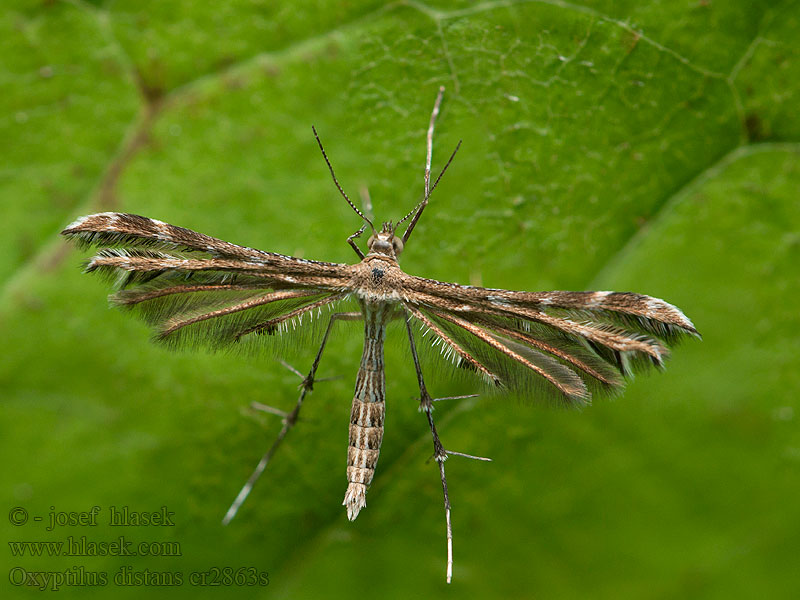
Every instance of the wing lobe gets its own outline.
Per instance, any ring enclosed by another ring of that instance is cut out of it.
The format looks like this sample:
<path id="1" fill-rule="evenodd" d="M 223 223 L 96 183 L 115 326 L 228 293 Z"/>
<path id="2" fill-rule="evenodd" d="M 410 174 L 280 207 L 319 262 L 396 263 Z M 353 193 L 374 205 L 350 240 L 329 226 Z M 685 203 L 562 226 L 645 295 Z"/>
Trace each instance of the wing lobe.
<path id="1" fill-rule="evenodd" d="M 549 353 L 577 367 L 586 373 L 601 382 L 611 387 L 617 387 L 622 386 L 624 382 L 619 378 L 615 378 L 600 372 L 585 361 L 571 353 L 554 345 L 512 328 L 503 326 L 486 319 L 477 319 L 476 322 L 482 326 Z"/>
<path id="2" fill-rule="evenodd" d="M 81 217 L 64 229 L 61 233 L 84 247 L 104 245 L 118 248 L 180 250 L 205 253 L 217 257 L 224 257 L 239 260 L 252 260 L 264 263 L 283 264 L 287 261 L 320 266 L 345 266 L 335 263 L 328 263 L 306 260 L 241 246 L 188 229 L 138 215 L 125 213 L 107 212 Z"/>
<path id="3" fill-rule="evenodd" d="M 481 341 L 520 364 L 535 372 L 555 386 L 563 395 L 571 399 L 586 400 L 589 396 L 585 385 L 575 372 L 563 365 L 534 350 L 529 350 L 548 360 L 546 368 L 535 363 L 510 347 L 510 344 L 499 337 L 489 333 L 480 327 L 453 315 L 443 312 L 431 310 L 438 316 L 454 324 L 468 332 Z"/>
<path id="4" fill-rule="evenodd" d="M 692 322 L 676 307 L 658 298 L 630 292 L 566 292 L 562 291 L 544 292 L 525 292 L 467 286 L 410 276 L 405 284 L 407 289 L 416 293 L 423 293 L 457 303 L 480 305 L 485 308 L 501 306 L 525 308 L 543 312 L 550 309 L 556 309 L 574 313 L 591 315 L 590 320 L 608 319 L 614 324 L 629 327 L 673 341 L 677 340 L 682 333 L 700 337 Z"/>
<path id="5" fill-rule="evenodd" d="M 485 377 L 496 385 L 501 385 L 501 379 L 484 365 L 478 361 L 457 343 L 432 321 L 427 317 L 418 309 L 410 303 L 404 303 L 405 308 L 415 317 L 420 321 L 430 330 L 452 348 L 459 356 L 463 360 L 477 371 L 483 374 Z"/>
<path id="6" fill-rule="evenodd" d="M 277 326 L 293 318 L 301 315 L 307 312 L 344 298 L 348 294 L 339 294 L 326 297 L 269 320 L 254 325 L 238 333 L 233 337 L 233 341 L 237 342 L 245 335 L 262 331 L 274 331 Z"/>
<path id="7" fill-rule="evenodd" d="M 158 337 L 163 339 L 176 331 L 185 327 L 199 322 L 265 305 L 274 302 L 303 297 L 318 295 L 318 293 L 306 290 L 282 290 L 265 294 L 234 305 L 192 317 L 188 319 L 176 320 L 169 320 L 163 324 L 163 329 L 158 333 Z"/>
<path id="8" fill-rule="evenodd" d="M 650 355 L 660 366 L 669 353 L 668 349 L 657 339 L 641 334 L 632 333 L 608 324 L 597 324 L 589 322 L 579 323 L 566 318 L 552 316 L 540 311 L 519 307 L 463 303 L 422 293 L 415 294 L 421 304 L 425 304 L 435 309 L 442 309 L 455 314 L 470 314 L 499 316 L 531 321 L 543 324 L 567 334 L 588 340 L 620 352 L 639 352 Z"/>

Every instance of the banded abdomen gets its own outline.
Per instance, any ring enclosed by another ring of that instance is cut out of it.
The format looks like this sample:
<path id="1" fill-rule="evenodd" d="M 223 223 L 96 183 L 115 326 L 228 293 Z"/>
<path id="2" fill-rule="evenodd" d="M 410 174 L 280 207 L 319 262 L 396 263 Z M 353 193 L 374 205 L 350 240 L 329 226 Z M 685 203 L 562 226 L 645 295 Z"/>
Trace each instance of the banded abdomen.
<path id="1" fill-rule="evenodd" d="M 385 379 L 383 350 L 386 326 L 392 309 L 391 304 L 368 304 L 364 303 L 363 310 L 365 325 L 365 336 L 363 352 L 357 376 L 350 420 L 347 475 L 349 483 L 343 503 L 347 508 L 348 517 L 352 522 L 366 503 L 366 491 L 373 478 L 383 436 L 383 427 L 385 412 Z"/>

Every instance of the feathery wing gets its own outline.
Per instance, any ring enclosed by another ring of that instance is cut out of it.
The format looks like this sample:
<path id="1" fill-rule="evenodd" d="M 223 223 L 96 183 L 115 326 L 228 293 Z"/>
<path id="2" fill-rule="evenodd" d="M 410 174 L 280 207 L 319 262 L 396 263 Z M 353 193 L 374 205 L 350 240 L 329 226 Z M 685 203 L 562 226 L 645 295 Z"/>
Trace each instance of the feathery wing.
<path id="1" fill-rule="evenodd" d="M 345 298 L 349 294 L 350 273 L 348 265 L 305 260 L 236 245 L 187 229 L 137 215 L 118 213 L 102 213 L 79 218 L 61 233 L 83 246 L 105 246 L 87 263 L 86 272 L 96 271 L 115 279 L 119 291 L 110 297 L 113 304 L 135 310 L 155 331 L 155 340 L 174 346 L 207 346 L 215 349 L 250 340 L 259 335 L 279 333 L 306 317 L 312 318 L 321 309 Z"/>
<path id="2" fill-rule="evenodd" d="M 626 292 L 520 292 L 458 285 L 409 276 L 404 282 L 405 309 L 421 326 L 424 332 L 434 335 L 433 345 L 440 345 L 444 356 L 451 359 L 459 366 L 479 373 L 486 380 L 526 395 L 542 390 L 565 404 L 582 404 L 590 401 L 592 392 L 612 392 L 624 385 L 624 377 L 652 365 L 661 367 L 669 354 L 668 345 L 677 341 L 685 334 L 699 336 L 693 325 L 679 309 L 657 298 Z"/>

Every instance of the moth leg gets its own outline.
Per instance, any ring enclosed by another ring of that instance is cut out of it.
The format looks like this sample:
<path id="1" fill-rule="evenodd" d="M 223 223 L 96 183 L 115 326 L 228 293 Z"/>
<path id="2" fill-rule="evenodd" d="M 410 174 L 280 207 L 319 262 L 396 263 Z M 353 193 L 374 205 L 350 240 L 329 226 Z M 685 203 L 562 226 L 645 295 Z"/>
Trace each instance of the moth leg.
<path id="1" fill-rule="evenodd" d="M 303 381 L 306 377 L 301 372 L 285 361 L 279 359 L 279 361 L 283 366 L 296 375 Z M 314 381 L 317 382 L 328 381 L 342 378 L 341 375 L 322 378 L 315 378 Z M 265 412 L 272 412 L 280 416 L 284 416 L 286 413 L 277 409 L 269 410 Z M 254 402 L 250 405 L 264 411 L 262 403 Z"/>
<path id="2" fill-rule="evenodd" d="M 289 413 L 283 410 L 277 408 L 254 400 L 250 405 L 252 409 L 272 414 L 281 417 L 283 420 L 289 417 Z M 280 358 L 279 361 L 282 366 L 296 375 L 302 380 L 306 377 L 298 370 L 290 364 Z"/>
<path id="3" fill-rule="evenodd" d="M 360 237 L 363 233 L 367 225 L 365 222 L 358 231 L 348 237 L 347 241 L 351 246 L 359 257 L 360 259 L 364 259 L 365 255 L 355 242 L 354 239 Z"/>
<path id="4" fill-rule="evenodd" d="M 433 407 L 433 399 L 427 390 L 422 373 L 411 326 L 410 315 L 406 315 L 406 326 L 412 355 L 420 389 L 420 409 L 425 412 L 432 434 L 434 450 L 433 457 L 438 463 L 443 490 L 446 521 L 447 557 L 446 582 L 451 583 L 453 562 L 452 547 L 453 543 L 452 536 L 451 509 L 444 464 L 448 455 L 443 446 L 436 430 L 432 413 Z"/>
<path id="5" fill-rule="evenodd" d="M 273 409 L 266 412 L 273 412 L 282 416 L 282 428 L 274 442 L 262 457 L 251 475 L 226 513 L 222 521 L 223 525 L 227 525 L 235 516 L 266 467 L 277 449 L 291 428 L 295 425 L 306 394 L 312 391 L 316 373 L 325 347 L 334 323 L 339 320 L 348 321 L 359 320 L 363 318 L 361 312 L 352 312 L 348 313 L 332 313 L 320 346 L 309 372 L 300 385 L 300 393 L 294 409 L 288 414 Z"/>
<path id="6" fill-rule="evenodd" d="M 362 312 L 349 312 L 347 313 L 336 313 L 332 314 L 327 327 L 321 344 L 310 371 L 301 384 L 301 397 L 298 401 L 298 405 L 293 412 L 299 412 L 299 407 L 302 402 L 303 395 L 302 390 L 312 391 L 316 373 L 320 361 L 331 330 L 335 321 L 355 321 L 363 319 Z"/>
<path id="7" fill-rule="evenodd" d="M 287 412 L 271 406 L 258 402 L 254 401 L 250 405 L 252 409 L 260 411 L 265 412 L 279 416 L 283 419 L 287 418 L 290 415 Z"/>
<path id="8" fill-rule="evenodd" d="M 290 413 L 269 405 L 257 401 L 253 401 L 250 405 L 252 409 L 276 415 L 284 419 L 288 418 Z M 306 377 L 292 365 L 281 359 L 279 362 L 288 370 L 295 374 L 303 381 L 305 381 Z M 341 378 L 341 376 L 334 376 L 319 379 L 315 378 L 313 382 L 319 382 L 332 380 Z"/>

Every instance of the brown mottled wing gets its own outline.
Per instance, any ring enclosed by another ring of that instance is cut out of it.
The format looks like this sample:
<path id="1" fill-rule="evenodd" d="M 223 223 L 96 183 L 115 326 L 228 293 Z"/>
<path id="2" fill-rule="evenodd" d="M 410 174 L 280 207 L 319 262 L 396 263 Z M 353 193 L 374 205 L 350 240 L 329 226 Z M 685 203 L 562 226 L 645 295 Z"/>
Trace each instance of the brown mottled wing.
<path id="1" fill-rule="evenodd" d="M 686 334 L 698 336 L 692 323 L 676 307 L 656 298 L 628 292 L 522 292 L 458 285 L 410 276 L 404 280 L 404 296 L 407 310 L 446 358 L 452 359 L 459 366 L 479 373 L 487 380 L 527 396 L 543 390 L 564 403 L 579 404 L 588 402 L 593 392 L 612 391 L 624 385 L 624 376 L 651 365 L 661 367 L 669 354 L 668 345 Z"/>
<path id="2" fill-rule="evenodd" d="M 257 345 L 264 345 L 260 335 L 280 333 L 304 318 L 312 319 L 323 308 L 345 298 L 350 290 L 350 266 L 306 260 L 236 245 L 187 229 L 137 215 L 118 213 L 101 213 L 80 218 L 61 233 L 83 246 L 104 246 L 87 264 L 86 271 L 104 274 L 114 279 L 119 291 L 111 296 L 112 303 L 135 311 L 154 328 L 156 340 L 173 346 L 204 345 L 216 349 L 240 342 L 257 341 Z"/>

